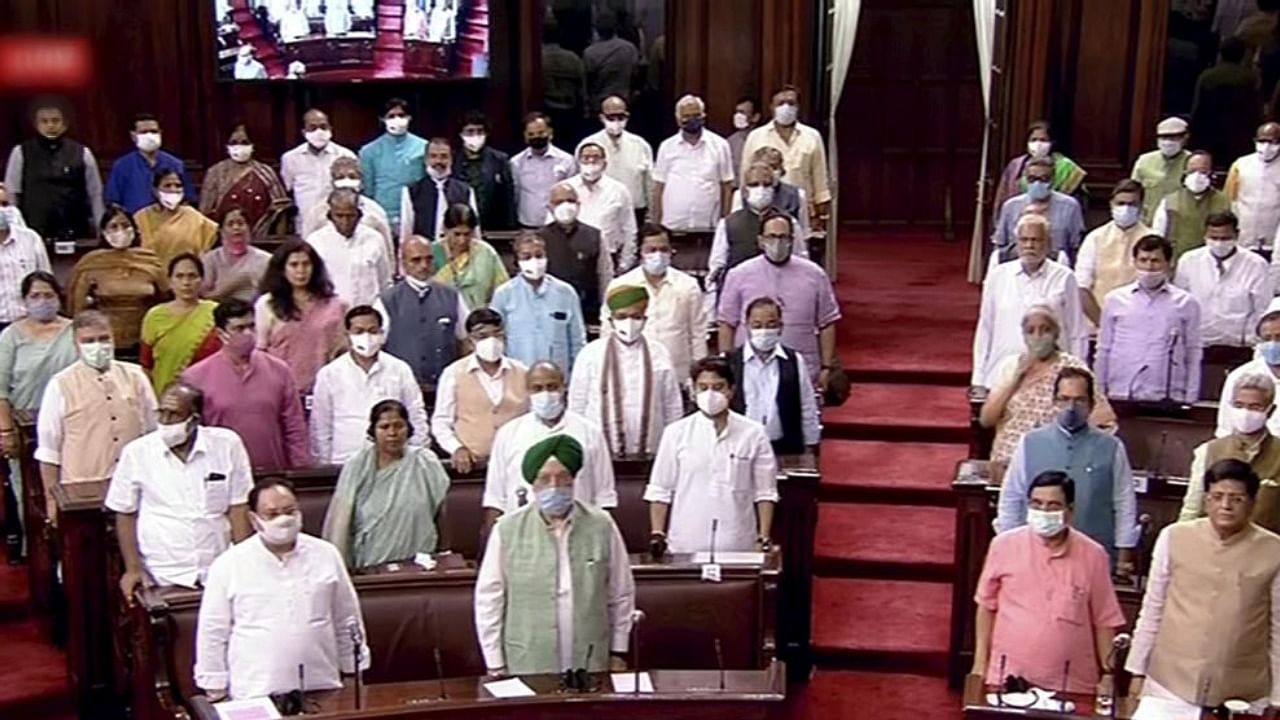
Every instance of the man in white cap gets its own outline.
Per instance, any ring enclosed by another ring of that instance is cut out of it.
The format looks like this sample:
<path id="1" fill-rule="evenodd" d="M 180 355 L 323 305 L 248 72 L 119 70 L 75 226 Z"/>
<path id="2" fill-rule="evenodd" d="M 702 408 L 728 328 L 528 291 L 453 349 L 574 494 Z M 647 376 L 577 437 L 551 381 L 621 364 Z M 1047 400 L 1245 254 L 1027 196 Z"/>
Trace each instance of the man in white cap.
<path id="1" fill-rule="evenodd" d="M 1252 375 L 1268 375 L 1280 382 L 1280 298 L 1273 298 L 1254 328 L 1257 336 L 1254 358 L 1248 362 L 1234 369 L 1228 374 L 1221 393 L 1222 398 L 1230 399 L 1234 397 L 1236 387 L 1243 378 Z M 1230 435 L 1233 430 L 1230 416 L 1232 403 L 1228 401 L 1219 403 L 1215 436 L 1220 438 Z M 1267 426 L 1272 434 L 1280 436 L 1280 413 L 1273 413 L 1268 417 Z"/>
<path id="2" fill-rule="evenodd" d="M 1142 219 L 1143 224 L 1150 225 L 1155 209 L 1166 195 L 1177 190 L 1185 173 L 1185 166 L 1190 154 L 1185 147 L 1190 132 L 1186 121 L 1177 117 L 1169 117 L 1157 124 L 1157 149 L 1140 155 L 1134 165 L 1131 177 L 1141 183 L 1145 190 Z"/>
<path id="3" fill-rule="evenodd" d="M 1239 244 L 1245 250 L 1270 250 L 1273 246 L 1273 238 L 1280 223 L 1280 192 L 1276 191 L 1280 182 L 1280 123 L 1267 122 L 1259 126 L 1255 134 L 1255 152 L 1237 159 L 1231 167 L 1223 190 L 1232 202 L 1232 209 L 1239 221 Z"/>

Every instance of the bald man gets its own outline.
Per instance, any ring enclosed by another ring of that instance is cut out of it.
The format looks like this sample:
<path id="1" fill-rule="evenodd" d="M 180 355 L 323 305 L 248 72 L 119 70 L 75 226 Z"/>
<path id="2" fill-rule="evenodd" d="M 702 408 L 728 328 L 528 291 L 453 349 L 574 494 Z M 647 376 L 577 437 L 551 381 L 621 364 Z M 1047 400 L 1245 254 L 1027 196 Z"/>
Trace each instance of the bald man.
<path id="1" fill-rule="evenodd" d="M 578 145 L 578 151 L 586 144 L 599 145 L 604 151 L 606 163 L 604 171 L 606 175 L 622 183 L 628 191 L 635 209 L 637 226 L 641 226 L 648 212 L 654 157 L 652 148 L 647 141 L 626 129 L 630 116 L 626 101 L 621 97 L 615 95 L 603 99 L 600 108 L 600 120 L 604 128 L 586 138 Z"/>
<path id="2" fill-rule="evenodd" d="M 342 157 L 355 157 L 354 152 L 332 141 L 332 128 L 328 117 L 324 112 L 313 108 L 304 113 L 302 131 L 305 141 L 282 155 L 280 164 L 281 178 L 286 189 L 292 191 L 299 218 L 307 218 L 315 206 L 323 203 L 333 187 L 330 183 L 330 168 L 335 160 Z M 308 232 L 299 232 L 305 237 Z"/>
<path id="3" fill-rule="evenodd" d="M 582 212 L 582 204 L 577 188 L 566 181 L 552 187 L 547 205 L 550 220 L 538 233 L 546 242 L 547 272 L 574 287 L 578 294 L 584 319 L 587 324 L 595 324 L 599 318 L 602 292 L 614 276 L 614 265 L 610 249 L 603 239 L 601 230 L 579 219 Z"/>
<path id="4" fill-rule="evenodd" d="M 465 320 L 469 312 L 464 299 L 456 289 L 432 279 L 434 272 L 431 242 L 418 235 L 411 235 L 402 243 L 400 257 L 404 275 L 401 281 L 384 290 L 374 305 L 382 316 L 386 340 L 384 350 L 409 364 L 420 383 L 435 385 L 441 372 L 458 357 L 459 344 L 466 337 Z"/>
<path id="5" fill-rule="evenodd" d="M 521 468 L 526 452 L 537 443 L 553 435 L 568 435 L 583 447 L 583 463 L 574 494 L 577 500 L 597 507 L 612 508 L 618 504 L 612 461 L 606 440 L 598 425 L 566 407 L 566 381 L 563 373 L 555 364 L 543 361 L 530 366 L 525 379 L 531 411 L 503 425 L 495 436 L 487 469 L 483 501 L 486 526 L 500 515 L 513 512 L 532 500 L 528 479 L 523 476 Z"/>
<path id="6" fill-rule="evenodd" d="M 241 438 L 231 429 L 203 426 L 204 395 L 199 389 L 181 382 L 169 386 L 159 400 L 157 429 L 130 442 L 124 449 L 106 495 L 105 506 L 117 514 L 117 536 L 126 569 L 118 585 L 127 604 L 133 605 L 133 592 L 141 585 L 199 587 L 214 559 L 231 544 L 247 538 L 252 532 L 248 517 L 247 498 L 253 482 L 250 460 Z"/>
<path id="7" fill-rule="evenodd" d="M 1258 127 L 1255 137 L 1255 152 L 1237 159 L 1230 168 L 1224 191 L 1231 202 L 1232 210 L 1239 220 L 1239 243 L 1242 249 L 1257 250 L 1271 250 L 1274 245 L 1274 238 L 1280 225 L 1280 192 L 1276 191 L 1280 182 L 1280 123 L 1268 122 Z"/>
<path id="8" fill-rule="evenodd" d="M 360 193 L 358 204 L 361 214 L 360 223 L 379 233 L 384 239 L 388 255 L 393 257 L 395 252 L 388 217 L 385 211 L 374 199 Z M 330 166 L 330 183 L 334 189 L 349 189 L 359 193 L 363 192 L 363 172 L 359 162 L 355 157 L 338 157 Z M 329 221 L 328 193 L 305 214 L 300 213 L 298 217 L 298 231 L 300 236 L 304 238 L 325 226 Z"/>
<path id="9" fill-rule="evenodd" d="M 338 296 L 350 307 L 361 305 L 372 305 L 392 282 L 394 264 L 383 237 L 360 222 L 363 215 L 359 206 L 360 195 L 353 189 L 336 189 L 328 196 L 329 223 L 304 238 L 321 257 Z"/>
<path id="10" fill-rule="evenodd" d="M 533 501 L 501 519 L 490 535 L 477 579 L 475 598 L 475 625 L 488 672 L 491 676 L 559 673 L 583 667 L 592 672 L 624 670 L 634 607 L 634 584 L 625 543 L 610 514 L 577 498 L 576 480 L 584 465 L 582 445 L 570 435 L 556 434 L 533 445 L 521 455 L 521 477 L 532 489 Z"/>

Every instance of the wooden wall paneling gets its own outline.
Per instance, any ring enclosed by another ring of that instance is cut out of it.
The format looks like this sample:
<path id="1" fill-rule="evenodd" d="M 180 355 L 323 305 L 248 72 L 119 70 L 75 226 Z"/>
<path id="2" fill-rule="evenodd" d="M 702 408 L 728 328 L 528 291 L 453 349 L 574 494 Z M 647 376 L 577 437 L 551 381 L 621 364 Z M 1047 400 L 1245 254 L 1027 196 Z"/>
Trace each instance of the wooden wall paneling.
<path id="1" fill-rule="evenodd" d="M 1155 147 L 1155 127 L 1161 118 L 1162 93 L 1168 38 L 1168 21 L 1170 9 L 1170 0 L 1146 0 L 1140 4 L 1140 13 L 1138 19 L 1135 65 L 1132 70 L 1134 81 L 1132 111 L 1130 116 L 1128 157 L 1134 159 L 1142 153 Z"/>
<path id="2" fill-rule="evenodd" d="M 812 36 L 813 14 L 822 11 L 818 2 L 797 2 L 793 0 L 761 0 L 761 17 L 759 22 L 761 54 L 759 84 L 762 102 L 766 102 L 777 88 L 787 84 L 796 85 L 804 95 L 812 85 L 812 79 L 816 69 L 809 49 L 816 40 Z M 820 105 L 811 98 L 805 96 L 802 100 L 806 123 L 813 124 L 820 119 L 811 112 Z M 825 126 L 825 116 L 818 125 Z"/>
<path id="3" fill-rule="evenodd" d="M 1025 152 L 1026 128 L 1032 122 L 1044 116 L 1047 110 L 1048 50 L 1052 27 L 1052 0 L 1017 0 L 1006 4 L 1006 43 L 1003 66 L 1004 71 L 993 83 L 993 94 L 1001 91 L 1005 98 L 1003 120 L 994 127 L 990 150 L 997 168 L 1002 168 L 1009 158 Z"/>
<path id="4" fill-rule="evenodd" d="M 668 61 L 674 65 L 672 100 L 691 92 L 706 101 L 709 127 L 723 135 L 733 132 L 732 117 L 737 99 L 745 95 L 763 96 L 765 91 L 759 86 L 762 52 L 760 26 L 763 21 L 761 0 L 682 0 L 668 4 Z M 664 114 L 670 116 L 675 112 L 672 106 Z"/>

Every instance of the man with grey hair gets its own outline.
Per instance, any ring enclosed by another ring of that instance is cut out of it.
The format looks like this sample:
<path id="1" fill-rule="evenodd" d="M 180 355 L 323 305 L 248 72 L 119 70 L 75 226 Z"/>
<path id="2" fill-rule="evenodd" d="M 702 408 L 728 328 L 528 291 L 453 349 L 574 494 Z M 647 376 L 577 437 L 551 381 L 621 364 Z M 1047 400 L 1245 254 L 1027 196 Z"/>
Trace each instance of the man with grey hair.
<path id="1" fill-rule="evenodd" d="M 1262 374 L 1275 378 L 1280 377 L 1280 298 L 1273 298 L 1253 329 L 1258 339 L 1253 359 L 1234 369 L 1227 376 L 1220 397 L 1229 398 L 1233 396 L 1234 388 L 1243 377 L 1250 374 Z M 1217 426 L 1214 437 L 1224 437 L 1232 433 L 1229 414 L 1230 402 L 1220 402 L 1218 407 Z M 1273 413 L 1267 422 L 1267 427 L 1273 435 L 1280 436 L 1280 414 Z"/>
<path id="2" fill-rule="evenodd" d="M 1280 486 L 1280 440 L 1267 429 L 1267 423 L 1275 409 L 1275 381 L 1269 373 L 1251 372 L 1239 377 L 1232 388 L 1229 400 L 1225 397 L 1221 405 L 1225 412 L 1231 432 L 1202 444 L 1193 451 L 1190 478 L 1179 516 L 1179 521 L 1193 520 L 1206 515 L 1203 478 L 1206 470 L 1222 459 L 1237 459 L 1249 464 L 1262 481 L 1263 487 L 1272 487 L 1265 495 L 1272 496 Z M 1280 509 L 1273 501 L 1263 503 L 1264 494 L 1260 493 L 1253 517 L 1254 522 L 1273 532 L 1280 530 Z"/>
<path id="3" fill-rule="evenodd" d="M 351 189 L 341 188 L 329 194 L 328 224 L 305 238 L 321 257 L 338 296 L 350 307 L 373 304 L 385 288 L 391 284 L 394 271 L 394 259 L 388 253 L 383 237 L 360 222 L 363 215 L 359 203 L 359 194 Z"/>
<path id="4" fill-rule="evenodd" d="M 112 476 L 125 445 L 156 428 L 157 402 L 150 381 L 138 365 L 114 360 L 114 340 L 109 318 L 99 311 L 89 310 L 78 313 L 73 320 L 72 326 L 79 357 L 75 363 L 54 375 L 46 386 L 37 420 L 37 447 L 34 458 L 39 462 L 49 520 L 56 519 L 56 506 L 51 489 L 56 484 L 107 480 Z"/>
<path id="5" fill-rule="evenodd" d="M 388 254 L 394 253 L 394 249 L 388 216 L 385 211 L 375 200 L 361 193 L 358 198 L 358 206 L 361 213 L 360 223 L 376 231 L 383 237 Z M 362 193 L 363 189 L 363 172 L 358 159 L 353 156 L 336 158 L 330 166 L 332 189 L 347 189 Z M 305 212 L 299 211 L 298 220 L 299 226 L 298 235 L 305 238 L 314 232 L 323 228 L 329 221 L 328 193 L 327 192 Z"/>
<path id="6" fill-rule="evenodd" d="M 711 230 L 729 211 L 735 174 L 729 145 L 724 138 L 705 128 L 706 110 L 702 98 L 687 94 L 676 103 L 675 116 L 680 130 L 660 145 L 653 172 L 654 187 L 652 195 L 650 219 L 671 230 Z"/>

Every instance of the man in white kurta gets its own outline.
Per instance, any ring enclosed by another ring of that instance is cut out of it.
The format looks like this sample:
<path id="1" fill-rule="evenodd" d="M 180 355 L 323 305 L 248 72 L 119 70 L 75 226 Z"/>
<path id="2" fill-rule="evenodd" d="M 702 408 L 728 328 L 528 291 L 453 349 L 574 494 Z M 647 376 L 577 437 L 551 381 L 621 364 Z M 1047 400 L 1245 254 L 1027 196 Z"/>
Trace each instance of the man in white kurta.
<path id="1" fill-rule="evenodd" d="M 735 380 L 728 362 L 722 358 L 706 358 L 695 365 L 694 382 L 698 411 L 666 428 L 643 497 L 650 504 L 651 544 L 657 555 L 663 547 L 674 553 L 704 552 L 712 549 L 712 524 L 716 525 L 714 544 L 715 550 L 738 551 L 759 550 L 768 547 L 774 507 L 778 499 L 776 459 L 763 425 L 729 410 Z"/>
<path id="2" fill-rule="evenodd" d="M 708 355 L 707 332 L 709 321 L 701 288 L 693 276 L 672 266 L 673 251 L 670 238 L 665 229 L 655 223 L 647 223 L 640 233 L 640 266 L 610 281 L 606 295 L 618 286 L 637 285 L 644 287 L 649 296 L 644 333 L 647 338 L 664 346 L 680 384 L 687 381 L 691 363 Z M 607 303 L 602 310 L 602 321 L 610 318 Z"/>
<path id="3" fill-rule="evenodd" d="M 612 257 L 614 272 L 619 273 L 634 266 L 636 257 L 636 242 L 637 230 L 635 208 L 629 191 L 623 183 L 605 174 L 607 163 L 605 151 L 596 142 L 579 145 L 578 159 L 579 174 L 565 181 L 575 189 L 579 204 L 579 221 L 599 230 L 603 244 Z"/>
<path id="4" fill-rule="evenodd" d="M 652 455 L 656 452 L 663 429 L 684 415 L 683 400 L 675 374 L 664 347 L 643 337 L 648 301 L 647 290 L 635 285 L 613 287 L 605 300 L 612 316 L 609 325 L 612 332 L 587 344 L 577 357 L 568 396 L 569 409 L 599 423 L 606 437 L 613 457 Z"/>
<path id="5" fill-rule="evenodd" d="M 991 387 L 1001 362 L 1005 357 L 1019 353 L 1025 348 L 1020 323 L 1027 310 L 1034 305 L 1045 305 L 1053 309 L 1061 320 L 1064 349 L 1078 357 L 1087 357 L 1087 341 L 1078 286 L 1070 269 L 1048 258 L 1050 237 L 1048 222 L 1038 214 L 1023 215 L 1016 226 L 1019 258 L 996 265 L 989 271 L 983 286 L 980 315 L 974 337 L 972 386 Z"/>
<path id="6" fill-rule="evenodd" d="M 248 454 L 237 432 L 226 428 L 199 426 L 204 397 L 200 391 L 181 382 L 168 386 L 159 403 L 159 428 L 125 445 L 107 491 L 104 506 L 116 513 L 117 535 L 126 569 L 119 585 L 126 602 L 132 604 L 133 591 L 141 584 L 195 588 L 204 580 L 211 563 L 235 541 L 241 541 L 250 534 L 246 502 L 253 480 Z"/>
<path id="7" fill-rule="evenodd" d="M 357 194 L 353 190 L 341 189 L 333 191 L 329 198 L 329 224 L 304 238 L 317 252 L 323 261 L 337 296 L 350 306 L 371 305 L 377 300 L 382 290 L 392 283 L 393 262 L 387 251 L 385 241 L 381 235 L 360 222 L 362 215 Z"/>
<path id="8" fill-rule="evenodd" d="M 528 450 L 521 464 L 522 478 L 532 486 L 534 502 L 503 517 L 490 535 L 477 579 L 475 597 L 475 623 L 485 664 L 490 675 L 552 673 L 584 667 L 591 671 L 624 669 L 634 606 L 634 584 L 625 543 L 609 513 L 574 499 L 574 476 L 582 469 L 583 449 L 577 441 L 565 434 L 548 437 Z"/>
<path id="9" fill-rule="evenodd" d="M 713 228 L 720 219 L 727 215 L 732 186 L 736 176 L 727 140 L 705 128 L 705 103 L 695 96 L 685 96 L 676 105 L 676 119 L 681 128 L 675 135 L 663 141 L 659 148 L 653 172 L 654 187 L 649 218 L 672 230 L 705 230 Z"/>
<path id="10" fill-rule="evenodd" d="M 1253 329 L 1257 336 L 1258 342 L 1253 359 L 1234 369 L 1227 376 L 1220 397 L 1227 399 L 1233 398 L 1236 386 L 1247 376 L 1258 374 L 1271 376 L 1276 382 L 1280 384 L 1280 298 L 1274 298 Z M 1214 436 L 1219 438 L 1228 436 L 1234 432 L 1230 402 L 1218 402 L 1217 425 Z M 1271 434 L 1280 436 L 1280 413 L 1272 412 L 1267 419 L 1267 427 Z"/>
<path id="11" fill-rule="evenodd" d="M 1280 224 L 1280 137 L 1280 123 L 1268 122 L 1259 127 L 1255 136 L 1255 151 L 1236 160 L 1231 166 L 1223 190 L 1231 201 L 1232 212 L 1239 218 L 1239 236 L 1241 248 L 1252 250 L 1271 250 Z"/>
<path id="12" fill-rule="evenodd" d="M 224 552 L 209 569 L 198 617 L 196 637 L 194 680 L 212 701 L 263 697 L 279 692 L 323 690 L 342 688 L 341 673 L 355 673 L 353 635 L 360 640 L 360 670 L 369 668 L 370 659 L 359 601 L 339 551 L 326 541 L 300 533 L 301 514 L 290 483 L 274 479 L 262 482 L 249 494 L 250 518 L 258 534 Z M 299 665 L 303 665 L 304 688 L 299 688 Z"/>
<path id="13" fill-rule="evenodd" d="M 652 148 L 644 138 L 625 129 L 630 116 L 625 99 L 617 96 L 609 96 L 601 102 L 601 119 L 605 127 L 581 141 L 577 149 L 588 143 L 598 144 L 604 149 L 606 162 L 605 173 L 610 177 L 623 183 L 627 190 L 636 209 L 643 212 L 648 208 L 654 157 Z M 637 214 L 637 220 L 641 220 L 642 212 Z"/>
<path id="14" fill-rule="evenodd" d="M 1214 345 L 1244 347 L 1252 343 L 1255 326 L 1274 296 L 1274 283 L 1267 261 L 1256 253 L 1239 246 L 1235 217 L 1227 213 L 1210 216 L 1206 221 L 1205 245 L 1186 252 L 1178 261 L 1174 284 L 1190 292 L 1200 302 L 1202 340 L 1205 346 Z"/>
<path id="15" fill-rule="evenodd" d="M 385 210 L 373 199 L 360 193 L 363 189 L 363 172 L 358 159 L 354 155 L 336 159 L 330 167 L 331 183 L 334 188 L 352 190 L 358 194 L 358 208 L 361 214 L 359 223 L 377 232 L 383 238 L 388 257 L 394 257 L 395 247 L 392 240 L 389 220 Z M 314 205 L 304 212 L 300 210 L 297 217 L 298 232 L 301 237 L 305 238 L 329 225 L 329 207 L 327 199 L 329 192 L 325 192 Z"/>
<path id="16" fill-rule="evenodd" d="M 385 340 L 381 315 L 373 308 L 365 306 L 349 311 L 346 320 L 350 350 L 322 367 L 317 373 L 309 422 L 313 458 L 317 464 L 342 464 L 356 454 L 369 439 L 370 411 L 377 402 L 386 399 L 399 400 L 408 411 L 410 425 L 414 429 L 408 443 L 413 446 L 428 445 L 430 431 L 421 387 L 407 362 L 380 350 Z"/>
<path id="17" fill-rule="evenodd" d="M 530 447 L 552 435 L 569 435 L 583 446 L 584 457 L 583 466 L 574 483 L 575 498 L 583 503 L 604 508 L 616 507 L 618 503 L 612 460 L 606 440 L 599 426 L 587 418 L 568 409 L 563 371 L 552 363 L 543 360 L 531 366 L 526 375 L 526 385 L 531 411 L 508 422 L 497 431 L 488 464 L 482 501 L 487 521 L 491 522 L 499 514 L 512 512 L 532 500 L 530 484 L 524 480 L 521 469 L 525 454 Z"/>
<path id="18" fill-rule="evenodd" d="M 284 153 L 280 161 L 280 176 L 285 188 L 293 193 L 294 203 L 298 210 L 298 218 L 306 219 L 314 207 L 326 204 L 326 198 L 334 187 L 331 174 L 332 165 L 340 158 L 356 158 L 354 151 L 332 141 L 332 128 L 328 117 L 323 111 L 312 108 L 303 115 L 303 133 L 305 142 Z"/>

